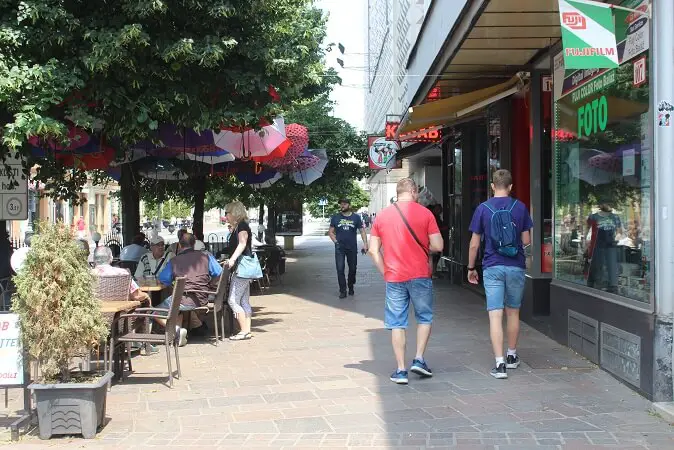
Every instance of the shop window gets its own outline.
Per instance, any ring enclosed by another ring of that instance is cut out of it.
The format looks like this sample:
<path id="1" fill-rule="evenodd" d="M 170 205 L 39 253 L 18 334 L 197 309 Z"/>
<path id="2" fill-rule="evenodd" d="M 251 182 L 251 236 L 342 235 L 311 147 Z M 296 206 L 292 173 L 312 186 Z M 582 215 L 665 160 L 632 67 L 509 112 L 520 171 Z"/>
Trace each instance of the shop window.
<path id="1" fill-rule="evenodd" d="M 555 278 L 644 303 L 650 302 L 652 286 L 652 265 L 651 180 L 652 139 L 649 117 L 649 86 L 647 72 L 647 51 L 638 55 L 622 56 L 620 68 L 607 70 L 559 71 L 559 58 L 555 58 L 554 149 L 555 181 L 554 274 Z"/>

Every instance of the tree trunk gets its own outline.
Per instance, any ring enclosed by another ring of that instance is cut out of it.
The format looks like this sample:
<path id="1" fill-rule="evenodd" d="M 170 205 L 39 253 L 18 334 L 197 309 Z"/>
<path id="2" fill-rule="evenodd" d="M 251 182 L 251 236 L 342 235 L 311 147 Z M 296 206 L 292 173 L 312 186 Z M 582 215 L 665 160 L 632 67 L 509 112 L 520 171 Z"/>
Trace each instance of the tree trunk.
<path id="1" fill-rule="evenodd" d="M 263 223 L 264 219 L 264 210 L 265 206 L 263 201 L 261 201 L 259 206 L 258 215 L 258 223 Z"/>
<path id="2" fill-rule="evenodd" d="M 275 243 L 276 239 L 276 208 L 272 203 L 268 207 L 268 220 L 266 233 L 267 237 L 270 242 Z"/>
<path id="3" fill-rule="evenodd" d="M 137 176 L 130 164 L 122 164 L 121 169 L 120 189 L 122 208 L 122 235 L 123 243 L 129 244 L 133 241 L 133 237 L 140 232 L 140 196 L 136 181 Z"/>
<path id="4" fill-rule="evenodd" d="M 204 213 L 206 190 L 206 180 L 204 177 L 194 178 L 195 193 L 194 198 L 193 231 L 193 233 L 197 239 L 203 241 L 204 239 Z"/>
<path id="5" fill-rule="evenodd" d="M 10 263 L 11 257 L 13 250 L 12 246 L 10 242 L 10 237 L 7 231 L 7 222 L 3 220 L 4 221 L 0 221 L 0 278 L 7 278 L 12 275 L 12 271 Z"/>

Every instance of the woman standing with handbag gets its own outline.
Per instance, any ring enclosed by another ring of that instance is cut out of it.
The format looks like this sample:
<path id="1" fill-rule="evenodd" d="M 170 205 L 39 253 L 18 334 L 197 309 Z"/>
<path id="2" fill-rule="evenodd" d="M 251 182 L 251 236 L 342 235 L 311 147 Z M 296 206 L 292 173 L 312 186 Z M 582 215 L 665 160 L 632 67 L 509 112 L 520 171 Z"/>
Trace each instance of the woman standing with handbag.
<path id="1" fill-rule="evenodd" d="M 241 276 L 241 262 L 243 258 L 249 259 L 252 254 L 252 235 L 248 220 L 246 207 L 239 201 L 226 204 L 226 217 L 233 230 L 229 237 L 227 253 L 230 255 L 227 264 L 232 274 L 228 302 L 240 326 L 240 332 L 230 337 L 231 340 L 246 340 L 252 338 L 251 328 L 252 309 L 250 303 L 250 286 L 251 278 Z"/>

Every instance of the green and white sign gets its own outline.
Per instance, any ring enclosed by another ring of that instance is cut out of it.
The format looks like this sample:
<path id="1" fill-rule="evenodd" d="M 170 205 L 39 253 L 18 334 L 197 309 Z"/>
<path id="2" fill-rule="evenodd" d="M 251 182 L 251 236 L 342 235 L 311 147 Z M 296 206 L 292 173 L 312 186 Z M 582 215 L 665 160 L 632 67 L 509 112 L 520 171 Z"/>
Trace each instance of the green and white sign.
<path id="1" fill-rule="evenodd" d="M 575 0 L 559 0 L 559 9 L 562 33 L 564 65 L 566 69 L 582 69 L 615 68 L 619 66 L 614 23 L 611 5 L 591 1 Z"/>

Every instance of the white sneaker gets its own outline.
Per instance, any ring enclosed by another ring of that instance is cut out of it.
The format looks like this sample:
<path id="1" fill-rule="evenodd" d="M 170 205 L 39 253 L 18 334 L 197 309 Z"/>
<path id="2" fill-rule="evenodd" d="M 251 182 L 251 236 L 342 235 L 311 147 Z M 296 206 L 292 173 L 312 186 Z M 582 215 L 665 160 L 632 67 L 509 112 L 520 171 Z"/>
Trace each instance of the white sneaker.
<path id="1" fill-rule="evenodd" d="M 179 334 L 178 345 L 180 347 L 184 347 L 187 343 L 187 329 L 183 328 L 180 328 Z"/>

